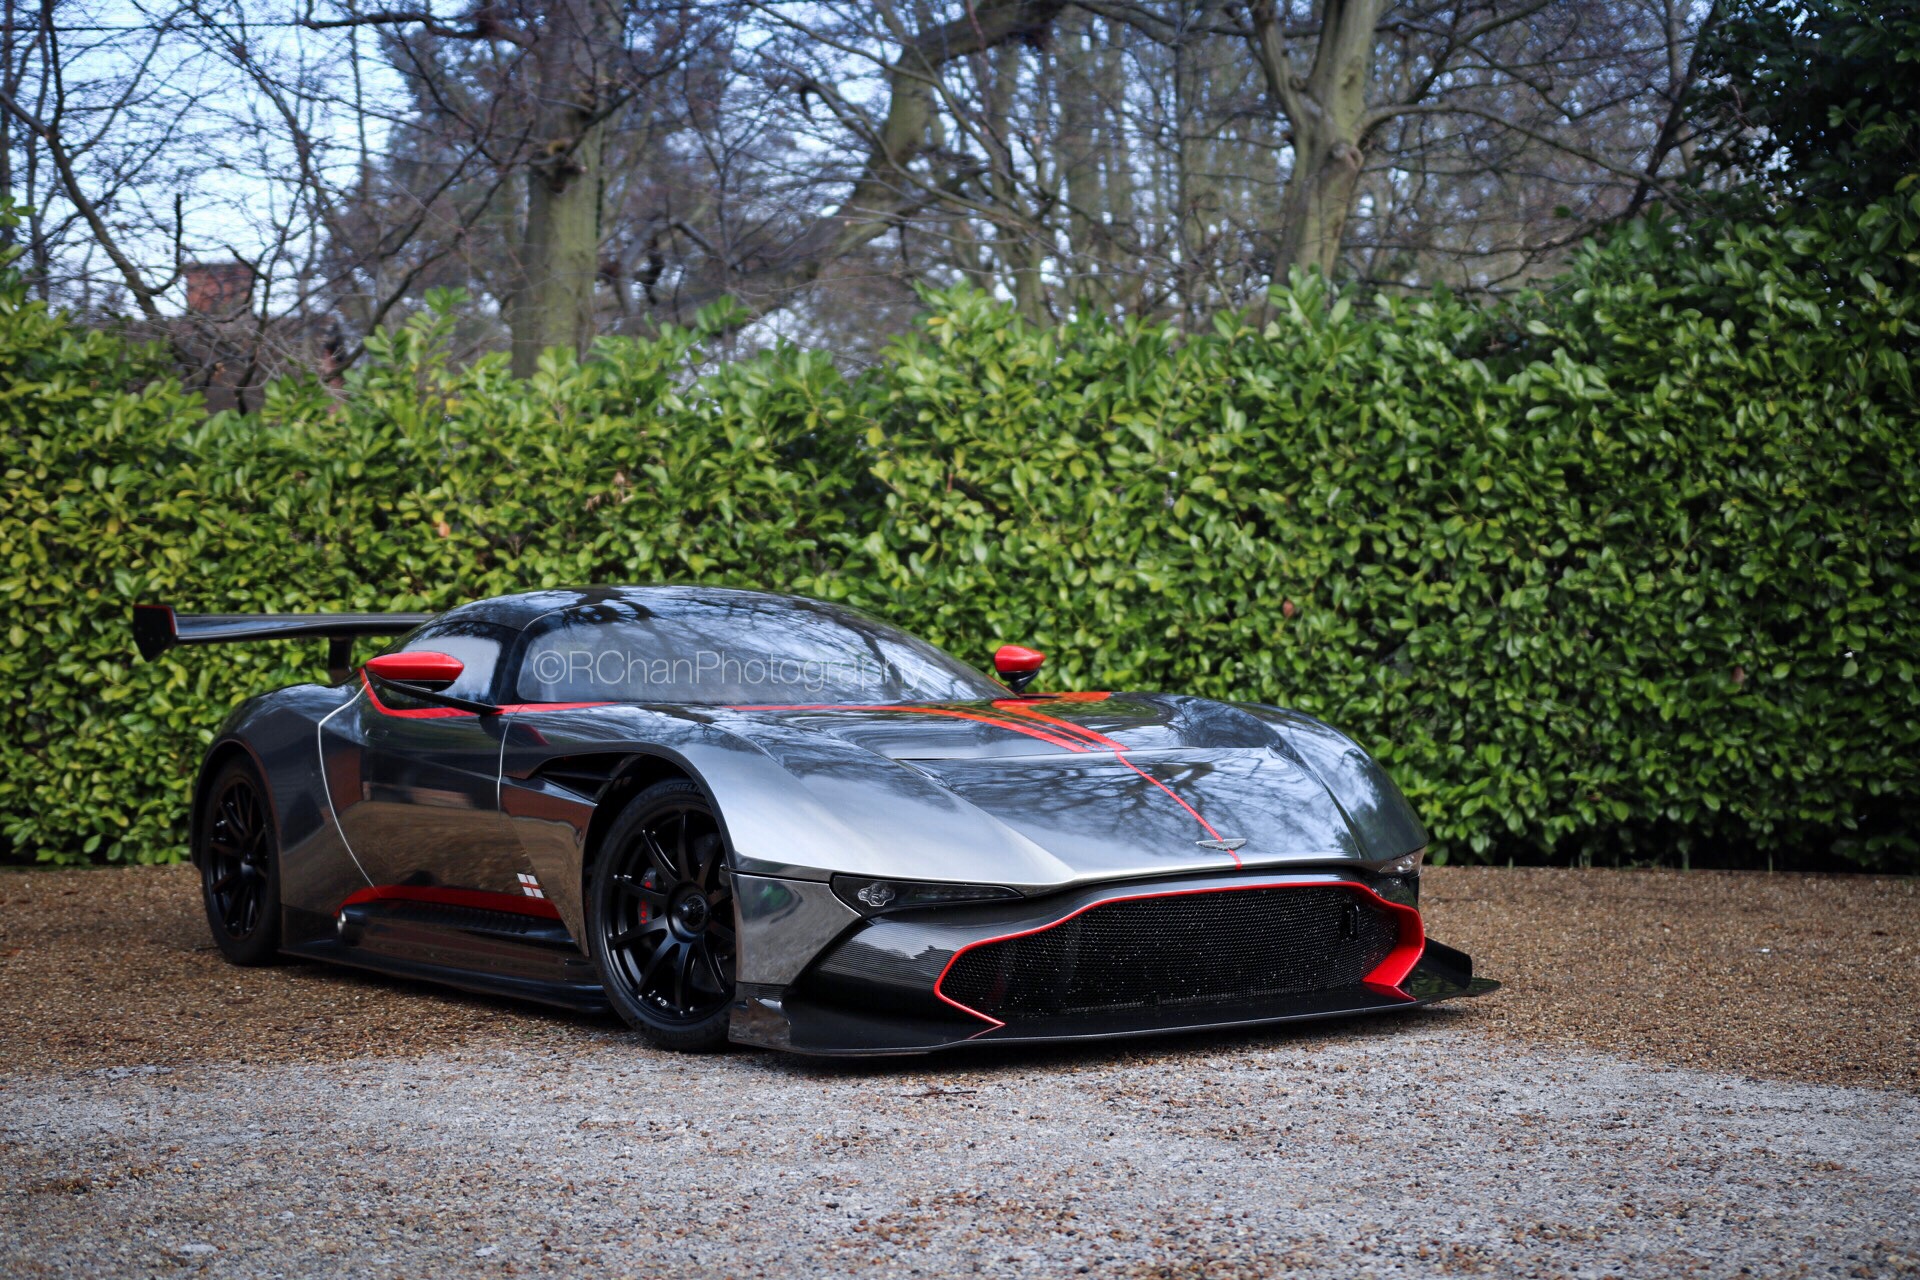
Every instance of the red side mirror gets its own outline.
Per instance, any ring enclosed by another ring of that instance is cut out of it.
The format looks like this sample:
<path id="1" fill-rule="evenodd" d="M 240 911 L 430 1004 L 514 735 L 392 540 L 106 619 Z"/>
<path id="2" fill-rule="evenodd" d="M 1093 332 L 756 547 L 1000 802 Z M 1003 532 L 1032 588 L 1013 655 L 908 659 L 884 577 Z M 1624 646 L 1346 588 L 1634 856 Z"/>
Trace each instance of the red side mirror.
<path id="1" fill-rule="evenodd" d="M 994 660 L 995 670 L 1003 681 L 1016 693 L 1021 693 L 1034 680 L 1045 661 L 1043 653 L 1012 644 L 1004 644 L 997 650 Z"/>
<path id="2" fill-rule="evenodd" d="M 368 661 L 364 667 L 369 673 L 387 680 L 416 685 L 437 690 L 451 684 L 463 671 L 464 663 L 448 654 L 428 651 L 415 651 L 384 654 Z"/>

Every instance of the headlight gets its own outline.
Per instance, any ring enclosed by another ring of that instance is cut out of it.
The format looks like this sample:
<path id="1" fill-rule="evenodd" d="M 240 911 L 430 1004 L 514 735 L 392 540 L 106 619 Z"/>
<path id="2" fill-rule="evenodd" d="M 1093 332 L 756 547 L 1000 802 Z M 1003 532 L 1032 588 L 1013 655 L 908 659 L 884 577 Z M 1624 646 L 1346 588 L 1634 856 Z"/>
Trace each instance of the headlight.
<path id="1" fill-rule="evenodd" d="M 1427 849 L 1423 848 L 1394 860 L 1379 869 L 1382 874 L 1397 876 L 1415 876 L 1419 875 Z"/>
<path id="2" fill-rule="evenodd" d="M 831 881 L 833 891 L 845 904 L 864 915 L 873 915 L 913 909 L 991 901 L 1018 899 L 1021 895 L 1008 887 L 883 879 L 837 875 Z"/>

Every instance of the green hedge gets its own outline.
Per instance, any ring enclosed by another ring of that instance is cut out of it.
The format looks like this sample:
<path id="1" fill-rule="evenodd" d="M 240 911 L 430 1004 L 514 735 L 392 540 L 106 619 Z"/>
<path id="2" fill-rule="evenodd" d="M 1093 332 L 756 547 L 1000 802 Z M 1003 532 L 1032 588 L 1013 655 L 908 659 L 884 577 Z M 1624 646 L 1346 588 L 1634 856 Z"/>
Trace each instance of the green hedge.
<path id="1" fill-rule="evenodd" d="M 0 281 L 0 408 L 7 440 L 0 538 L 8 646 L 0 654 L 0 824 L 17 857 L 150 861 L 180 857 L 191 765 L 231 702 L 320 672 L 318 644 L 188 651 L 147 665 L 132 657 L 126 608 L 143 599 L 207 610 L 432 609 L 493 592 L 592 581 L 694 580 L 757 585 L 858 602 L 977 660 L 1004 638 L 1045 648 L 1062 686 L 1187 690 L 1301 707 L 1342 726 L 1384 757 L 1451 859 L 1645 859 L 1920 868 L 1920 504 L 1920 417 L 1915 395 L 1920 200 L 1781 229 L 1732 227 L 1697 243 L 1644 223 L 1587 252 L 1551 293 L 1491 311 L 1438 295 L 1360 305 L 1301 278 L 1262 325 L 1225 317 L 1206 335 L 1091 320 L 1040 332 L 980 295 L 937 295 L 921 329 L 858 377 L 796 349 L 710 369 L 693 334 L 603 342 L 585 364 L 558 356 L 520 383 L 495 358 L 457 369 L 444 360 L 445 310 L 380 339 L 340 395 L 305 383 L 277 386 L 258 419 L 208 419 L 140 354 L 28 304 L 15 275 Z"/>

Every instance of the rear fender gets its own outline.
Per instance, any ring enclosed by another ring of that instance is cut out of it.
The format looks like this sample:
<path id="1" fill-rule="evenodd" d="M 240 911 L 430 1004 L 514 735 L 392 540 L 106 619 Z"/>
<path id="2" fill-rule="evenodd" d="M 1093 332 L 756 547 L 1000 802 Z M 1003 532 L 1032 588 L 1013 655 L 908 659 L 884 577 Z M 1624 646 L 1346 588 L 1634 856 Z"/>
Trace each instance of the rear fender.
<path id="1" fill-rule="evenodd" d="M 330 916 L 343 898 L 369 883 L 344 844 L 331 817 L 319 758 L 318 727 L 321 719 L 339 709 L 353 693 L 348 689 L 306 684 L 268 693 L 241 703 L 222 726 L 202 762 L 196 781 L 190 829 L 197 845 L 202 800 L 218 769 L 238 752 L 250 760 L 266 786 L 268 804 L 280 854 L 282 907 Z"/>

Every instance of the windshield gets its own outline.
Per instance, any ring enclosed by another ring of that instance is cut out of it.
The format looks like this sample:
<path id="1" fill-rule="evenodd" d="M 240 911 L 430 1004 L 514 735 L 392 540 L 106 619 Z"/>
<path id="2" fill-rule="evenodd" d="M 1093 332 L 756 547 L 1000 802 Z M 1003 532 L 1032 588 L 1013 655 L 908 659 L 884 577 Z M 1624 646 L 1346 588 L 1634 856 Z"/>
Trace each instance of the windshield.
<path id="1" fill-rule="evenodd" d="M 860 704 L 980 700 L 1006 695 L 1002 686 L 930 645 L 851 610 L 793 598 L 718 594 L 706 599 L 673 598 L 654 602 L 600 602 L 560 611 L 530 624 L 518 674 L 518 699 L 527 702 L 614 701 L 669 704 L 757 705 Z"/>

